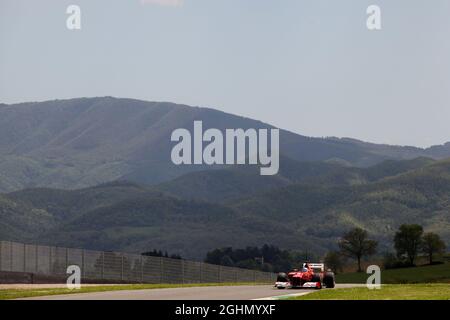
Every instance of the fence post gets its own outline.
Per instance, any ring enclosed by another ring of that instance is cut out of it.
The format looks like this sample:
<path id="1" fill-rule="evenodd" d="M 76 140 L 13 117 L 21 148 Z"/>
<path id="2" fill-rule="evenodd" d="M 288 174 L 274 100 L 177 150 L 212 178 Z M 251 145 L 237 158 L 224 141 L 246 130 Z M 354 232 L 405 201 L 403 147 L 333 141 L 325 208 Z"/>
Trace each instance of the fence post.
<path id="1" fill-rule="evenodd" d="M 10 270 L 11 272 L 14 271 L 13 268 L 13 244 L 14 243 L 10 242 Z"/>
<path id="2" fill-rule="evenodd" d="M 125 254 L 121 253 L 121 281 L 125 280 L 124 279 L 124 255 Z"/>
<path id="3" fill-rule="evenodd" d="M 185 281 L 185 269 L 184 271 L 185 267 L 184 260 L 181 260 L 182 277 L 182 285 L 184 285 Z"/>
<path id="4" fill-rule="evenodd" d="M 68 250 L 70 249 L 66 248 L 65 249 L 65 268 L 64 273 L 66 273 L 68 266 Z"/>
<path id="5" fill-rule="evenodd" d="M 81 269 L 81 276 L 84 281 L 85 275 L 85 253 L 84 249 L 81 249 L 81 261 L 82 259 L 81 264 L 82 264 Z"/>
<path id="6" fill-rule="evenodd" d="M 219 264 L 218 269 L 218 282 L 221 283 L 221 267 Z"/>
<path id="7" fill-rule="evenodd" d="M 101 251 L 102 262 L 101 265 L 101 279 L 104 279 L 104 266 L 105 262 L 104 255 L 104 251 Z"/>
<path id="8" fill-rule="evenodd" d="M 163 283 L 164 272 L 163 257 L 160 257 L 160 283 Z"/>
<path id="9" fill-rule="evenodd" d="M 35 272 L 38 273 L 38 245 L 35 245 Z"/>
<path id="10" fill-rule="evenodd" d="M 49 273 L 52 274 L 52 247 L 50 246 L 48 246 L 49 250 Z"/>
<path id="11" fill-rule="evenodd" d="M 145 256 L 141 255 L 141 283 L 144 283 L 144 257 Z"/>
<path id="12" fill-rule="evenodd" d="M 23 244 L 23 272 L 26 272 L 26 244 Z"/>
<path id="13" fill-rule="evenodd" d="M 3 271 L 3 248 L 4 242 L 2 241 L 0 241 L 0 271 Z"/>

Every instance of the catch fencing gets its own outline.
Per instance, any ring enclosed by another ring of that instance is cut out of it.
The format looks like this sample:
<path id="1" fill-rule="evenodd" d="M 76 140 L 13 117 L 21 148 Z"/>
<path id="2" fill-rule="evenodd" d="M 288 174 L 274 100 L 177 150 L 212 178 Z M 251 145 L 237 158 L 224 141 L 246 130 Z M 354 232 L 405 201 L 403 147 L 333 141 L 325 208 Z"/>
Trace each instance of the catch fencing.
<path id="1" fill-rule="evenodd" d="M 215 265 L 199 262 L 161 257 L 156 257 L 118 252 L 109 252 L 51 246 L 45 246 L 5 241 L 0 241 L 0 271 L 21 272 L 50 276 L 67 277 L 67 267 L 73 265 L 79 266 L 81 271 L 81 279 L 112 281 L 135 283 L 168 283 L 179 284 L 202 283 L 247 282 L 273 282 L 276 276 L 272 273 Z"/>

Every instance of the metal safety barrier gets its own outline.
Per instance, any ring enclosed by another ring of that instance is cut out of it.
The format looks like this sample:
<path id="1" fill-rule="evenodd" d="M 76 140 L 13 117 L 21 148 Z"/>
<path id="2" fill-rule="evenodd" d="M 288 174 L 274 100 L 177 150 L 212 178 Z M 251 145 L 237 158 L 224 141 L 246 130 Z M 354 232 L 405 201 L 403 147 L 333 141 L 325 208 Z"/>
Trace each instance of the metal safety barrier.
<path id="1" fill-rule="evenodd" d="M 22 272 L 52 276 L 66 276 L 67 267 L 73 265 L 79 266 L 81 271 L 81 279 L 117 281 L 135 283 L 172 283 L 176 284 L 240 282 L 273 282 L 276 276 L 272 273 L 246 269 L 222 266 L 187 260 L 147 256 L 127 253 L 98 251 L 51 246 L 45 246 L 5 241 L 0 241 L 0 271 Z"/>

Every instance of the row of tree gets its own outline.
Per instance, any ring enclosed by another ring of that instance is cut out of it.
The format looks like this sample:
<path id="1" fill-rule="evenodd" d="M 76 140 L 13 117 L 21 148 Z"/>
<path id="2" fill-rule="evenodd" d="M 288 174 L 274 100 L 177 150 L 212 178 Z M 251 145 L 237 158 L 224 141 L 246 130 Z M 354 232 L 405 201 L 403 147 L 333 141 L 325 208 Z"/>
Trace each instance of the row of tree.
<path id="1" fill-rule="evenodd" d="M 235 249 L 228 247 L 213 250 L 207 253 L 205 262 L 212 264 L 273 272 L 285 271 L 300 266 L 302 262 L 315 260 L 317 258 L 305 252 L 283 250 L 275 246 L 266 244 L 261 247 L 248 247 L 244 249 Z M 423 227 L 416 224 L 405 224 L 400 226 L 393 239 L 396 254 L 386 254 L 384 263 L 386 268 L 393 267 L 414 266 L 417 256 L 421 253 L 427 256 L 430 264 L 434 262 L 436 256 L 445 252 L 446 247 L 439 235 L 431 232 L 424 233 Z M 339 251 L 329 251 L 324 260 L 325 264 L 335 272 L 342 271 L 346 258 L 356 259 L 358 271 L 362 271 L 361 262 L 363 258 L 369 257 L 377 253 L 378 244 L 376 240 L 370 239 L 367 231 L 360 228 L 354 228 L 343 235 L 338 242 Z M 175 259 L 182 259 L 180 255 L 169 254 L 160 250 L 153 250 L 141 254 L 145 256 L 168 257 Z"/>
<path id="2" fill-rule="evenodd" d="M 258 270 L 269 272 L 279 272 L 289 270 L 312 258 L 308 253 L 284 250 L 272 245 L 265 244 L 261 248 L 257 247 L 247 247 L 244 249 L 234 249 L 230 247 L 222 248 L 213 250 L 207 253 L 205 262 L 208 263 L 226 266 L 235 267 Z"/>
<path id="3" fill-rule="evenodd" d="M 415 224 L 405 224 L 400 226 L 394 237 L 393 241 L 396 252 L 395 261 L 390 257 L 389 266 L 414 266 L 418 254 L 422 253 L 427 256 L 430 264 L 433 264 L 435 256 L 445 252 L 446 246 L 438 234 L 430 232 L 425 233 L 422 226 Z M 358 272 L 362 272 L 361 263 L 362 258 L 372 256 L 377 252 L 378 242 L 369 238 L 367 230 L 359 228 L 354 228 L 345 234 L 338 242 L 339 251 L 329 251 L 324 259 L 327 266 L 336 272 L 341 271 L 344 263 L 342 256 L 357 260 Z"/>
<path id="4" fill-rule="evenodd" d="M 158 257 L 162 257 L 176 259 L 182 259 L 182 257 L 180 255 L 174 254 L 169 255 L 167 251 L 164 252 L 160 250 L 153 249 L 152 251 L 145 252 L 140 255 L 147 256 Z"/>

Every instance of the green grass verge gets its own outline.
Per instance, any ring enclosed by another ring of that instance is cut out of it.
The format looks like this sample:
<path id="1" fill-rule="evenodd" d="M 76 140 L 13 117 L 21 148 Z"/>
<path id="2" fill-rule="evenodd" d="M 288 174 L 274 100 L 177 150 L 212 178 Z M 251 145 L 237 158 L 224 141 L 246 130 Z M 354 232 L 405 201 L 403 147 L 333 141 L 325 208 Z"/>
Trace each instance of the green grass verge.
<path id="1" fill-rule="evenodd" d="M 450 285 L 446 284 L 410 284 L 402 285 L 397 285 L 384 285 L 379 289 L 373 289 L 371 290 L 365 287 L 338 289 L 325 289 L 302 296 L 291 298 L 288 300 L 450 300 Z"/>
<path id="2" fill-rule="evenodd" d="M 255 283 L 208 283 L 200 284 L 139 284 L 123 285 L 101 286 L 103 285 L 84 287 L 78 290 L 72 290 L 64 288 L 50 288 L 28 289 L 0 289 L 0 300 L 15 299 L 42 296 L 46 296 L 68 294 L 89 293 L 110 291 L 133 290 L 155 289 L 168 288 L 191 287 L 220 286 L 230 286 L 251 285 L 255 285 Z"/>
<path id="3" fill-rule="evenodd" d="M 425 266 L 406 268 L 382 270 L 381 275 L 381 280 L 383 284 L 404 284 L 411 283 L 409 284 L 420 283 L 450 283 L 450 263 L 446 263 L 438 265 Z M 360 273 L 352 273 L 338 274 L 336 277 L 336 283 L 366 283 L 368 276 L 364 271 Z"/>

